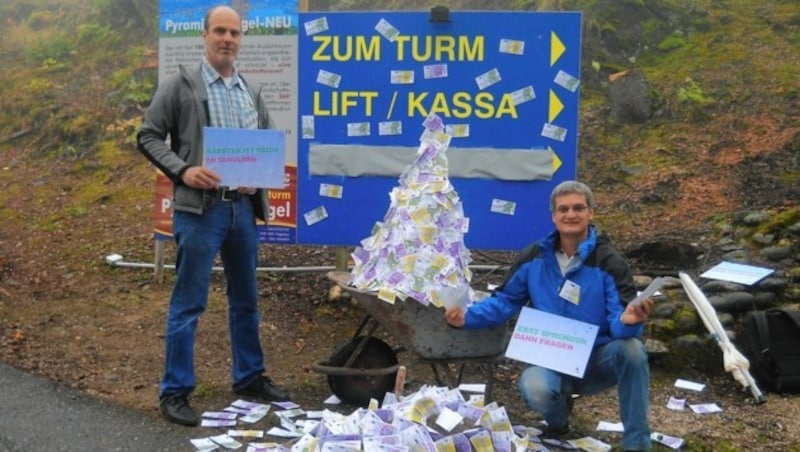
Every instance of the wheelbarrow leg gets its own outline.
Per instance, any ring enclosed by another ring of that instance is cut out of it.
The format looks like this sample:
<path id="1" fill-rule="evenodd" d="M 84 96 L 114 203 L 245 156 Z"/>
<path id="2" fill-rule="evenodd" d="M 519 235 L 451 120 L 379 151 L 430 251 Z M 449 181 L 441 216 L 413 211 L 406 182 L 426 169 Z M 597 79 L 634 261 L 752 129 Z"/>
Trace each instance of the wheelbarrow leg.
<path id="1" fill-rule="evenodd" d="M 437 384 L 453 388 L 457 387 L 459 379 L 457 379 L 450 368 L 449 363 L 443 362 L 431 361 L 430 365 L 435 377 Z"/>
<path id="2" fill-rule="evenodd" d="M 493 402 L 492 394 L 494 375 L 497 367 L 497 363 L 493 363 L 486 364 L 488 368 L 486 379 L 485 391 L 484 396 L 484 400 L 486 404 Z"/>
<path id="3" fill-rule="evenodd" d="M 361 354 L 365 346 L 369 342 L 378 326 L 377 322 L 373 322 L 368 329 L 368 333 L 364 335 L 357 346 L 353 352 L 349 357 L 342 367 L 351 367 L 353 363 Z M 367 320 L 371 319 L 368 315 L 362 323 L 357 332 L 360 333 L 366 324 Z M 359 336 L 357 333 L 354 337 L 354 339 Z"/>
<path id="4" fill-rule="evenodd" d="M 365 315 L 357 329 L 353 335 L 353 338 L 360 336 L 363 330 L 369 325 L 369 331 L 365 336 L 371 336 L 378 327 L 378 322 L 373 319 L 373 317 L 368 314 Z"/>

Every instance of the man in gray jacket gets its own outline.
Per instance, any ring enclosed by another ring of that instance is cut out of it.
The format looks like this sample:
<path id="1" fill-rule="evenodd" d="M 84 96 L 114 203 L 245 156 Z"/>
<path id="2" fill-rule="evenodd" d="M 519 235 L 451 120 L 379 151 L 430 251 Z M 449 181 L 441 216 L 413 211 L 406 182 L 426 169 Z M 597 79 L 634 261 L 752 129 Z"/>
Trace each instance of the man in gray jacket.
<path id="1" fill-rule="evenodd" d="M 189 403 L 189 396 L 196 386 L 193 358 L 197 321 L 207 305 L 211 271 L 218 251 L 222 258 L 227 285 L 229 331 L 232 351 L 233 391 L 241 396 L 269 402 L 288 400 L 288 393 L 277 387 L 266 374 L 259 334 L 258 294 L 256 274 L 259 241 L 255 217 L 265 219 L 268 212 L 266 190 L 249 187 L 226 188 L 220 186 L 221 179 L 217 173 L 203 166 L 203 127 L 266 129 L 272 126 L 266 109 L 238 72 L 235 62 L 242 36 L 240 15 L 226 5 L 209 9 L 205 17 L 203 34 L 205 53 L 200 65 L 190 68 L 181 66 L 179 71 L 160 85 L 145 113 L 144 120 L 137 137 L 139 149 L 153 164 L 171 179 L 174 185 L 173 214 L 173 232 L 177 244 L 176 277 L 169 307 L 166 331 L 165 367 L 159 390 L 161 412 L 171 422 L 193 426 L 201 421 Z"/>

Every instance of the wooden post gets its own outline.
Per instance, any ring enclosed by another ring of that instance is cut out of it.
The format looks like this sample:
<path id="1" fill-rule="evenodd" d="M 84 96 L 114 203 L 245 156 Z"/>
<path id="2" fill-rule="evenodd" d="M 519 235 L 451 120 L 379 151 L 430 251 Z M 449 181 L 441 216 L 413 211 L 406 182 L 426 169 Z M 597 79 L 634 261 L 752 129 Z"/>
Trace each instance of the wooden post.
<path id="1" fill-rule="evenodd" d="M 156 239 L 154 246 L 154 278 L 157 283 L 162 283 L 163 281 L 164 266 L 165 254 L 165 245 L 164 240 L 160 240 Z"/>
<path id="2" fill-rule="evenodd" d="M 348 261 L 349 257 L 348 248 L 342 247 L 338 247 L 336 250 L 335 261 L 335 265 L 336 271 L 348 271 Z"/>

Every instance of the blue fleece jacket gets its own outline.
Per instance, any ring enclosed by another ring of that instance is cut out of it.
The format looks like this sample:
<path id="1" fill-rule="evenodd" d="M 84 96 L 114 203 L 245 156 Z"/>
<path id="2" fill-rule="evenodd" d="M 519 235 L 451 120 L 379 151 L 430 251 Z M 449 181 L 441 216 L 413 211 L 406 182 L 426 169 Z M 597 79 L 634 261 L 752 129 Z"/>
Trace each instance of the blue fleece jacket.
<path id="1" fill-rule="evenodd" d="M 505 323 L 517 314 L 528 303 L 535 309 L 596 325 L 600 328 L 594 346 L 604 345 L 613 339 L 641 336 L 643 325 L 626 325 L 619 321 L 625 304 L 636 296 L 636 292 L 631 271 L 621 254 L 613 247 L 605 235 L 598 232 L 594 226 L 590 226 L 588 238 L 580 244 L 576 257 L 581 261 L 571 267 L 566 274 L 562 274 L 555 254 L 558 244 L 558 234 L 556 230 L 543 240 L 526 249 L 520 261 L 513 267 L 507 280 L 490 296 L 472 305 L 466 313 L 464 328 L 483 328 Z M 579 301 L 576 305 L 558 295 L 567 280 L 579 286 Z"/>

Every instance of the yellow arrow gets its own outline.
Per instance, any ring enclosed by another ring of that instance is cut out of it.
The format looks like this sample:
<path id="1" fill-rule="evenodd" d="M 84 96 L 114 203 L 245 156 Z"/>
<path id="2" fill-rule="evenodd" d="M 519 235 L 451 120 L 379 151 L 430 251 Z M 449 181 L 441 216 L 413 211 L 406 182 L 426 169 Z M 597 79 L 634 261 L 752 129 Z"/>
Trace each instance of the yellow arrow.
<path id="1" fill-rule="evenodd" d="M 549 149 L 553 156 L 553 173 L 554 173 L 559 169 L 562 164 L 562 162 L 559 158 L 557 154 L 548 146 L 548 151 Z"/>
<path id="2" fill-rule="evenodd" d="M 550 63 L 552 67 L 564 53 L 566 49 L 562 42 L 555 33 L 551 31 L 551 52 Z"/>
<path id="3" fill-rule="evenodd" d="M 549 107 L 548 122 L 552 123 L 557 116 L 564 110 L 564 106 L 554 91 L 550 90 L 549 101 Z"/>

